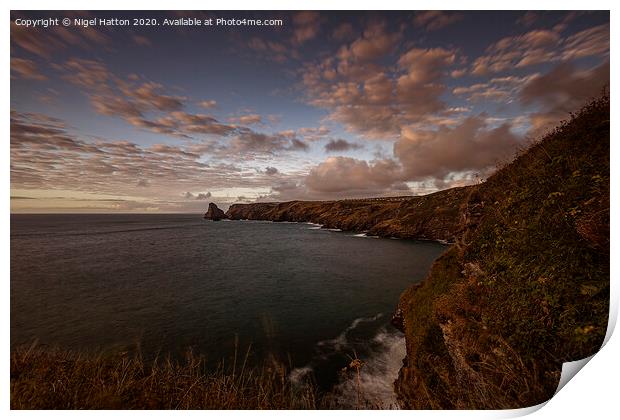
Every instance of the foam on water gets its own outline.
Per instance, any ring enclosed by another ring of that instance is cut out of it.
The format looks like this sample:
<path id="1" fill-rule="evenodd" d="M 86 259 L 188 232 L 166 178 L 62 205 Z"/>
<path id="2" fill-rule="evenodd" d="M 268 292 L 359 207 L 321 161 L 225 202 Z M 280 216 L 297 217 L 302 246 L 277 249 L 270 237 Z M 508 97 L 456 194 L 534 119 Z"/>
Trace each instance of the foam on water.
<path id="1" fill-rule="evenodd" d="M 381 237 L 373 235 L 369 235 L 366 233 L 358 233 L 360 234 L 355 234 L 350 236 L 361 238 L 379 239 Z"/>
<path id="2" fill-rule="evenodd" d="M 317 360 L 323 360 L 341 351 L 348 343 L 347 334 L 359 326 L 362 322 L 372 322 L 377 320 L 383 316 L 383 313 L 379 313 L 371 317 L 363 317 L 357 318 L 335 338 L 320 341 L 316 343 Z M 293 369 L 289 375 L 289 380 L 296 384 L 300 382 L 305 376 L 313 372 L 316 360 L 314 360 L 304 366 Z"/>
<path id="3" fill-rule="evenodd" d="M 404 334 L 397 332 L 391 333 L 382 328 L 374 339 L 377 349 L 364 359 L 364 363 L 358 373 L 350 370 L 349 375 L 334 388 L 339 404 L 346 408 L 380 408 L 385 409 L 398 408 L 397 398 L 394 391 L 393 384 L 397 377 L 406 353 Z"/>
<path id="4" fill-rule="evenodd" d="M 340 334 L 336 338 L 332 339 L 319 341 L 316 346 L 323 347 L 331 347 L 332 351 L 340 351 L 347 343 L 347 334 L 351 331 L 358 327 L 361 323 L 366 322 L 372 322 L 380 319 L 383 315 L 382 313 L 378 313 L 378 314 L 372 317 L 361 317 L 356 319 Z"/>
<path id="5" fill-rule="evenodd" d="M 363 364 L 358 375 L 357 371 L 349 368 L 338 384 L 335 385 L 332 391 L 338 405 L 344 408 L 376 408 L 389 409 L 399 408 L 393 386 L 406 353 L 404 335 L 397 331 L 389 332 L 385 327 L 381 327 L 371 340 L 368 353 L 361 357 Z M 307 365 L 292 370 L 288 379 L 294 384 L 300 384 L 307 376 L 312 374 L 317 366 L 318 360 L 325 360 L 329 357 L 346 350 L 354 350 L 354 346 L 350 341 L 348 335 L 363 323 L 373 322 L 381 319 L 384 314 L 380 313 L 371 317 L 361 317 L 354 320 L 343 332 L 333 339 L 319 341 L 316 346 L 318 357 Z"/>

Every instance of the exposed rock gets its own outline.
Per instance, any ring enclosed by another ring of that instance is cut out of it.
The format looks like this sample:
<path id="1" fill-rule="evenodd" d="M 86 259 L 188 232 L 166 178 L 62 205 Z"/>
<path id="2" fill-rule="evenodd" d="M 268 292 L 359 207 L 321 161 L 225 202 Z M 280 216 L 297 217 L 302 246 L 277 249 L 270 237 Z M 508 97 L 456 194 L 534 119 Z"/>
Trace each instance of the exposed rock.
<path id="1" fill-rule="evenodd" d="M 218 208 L 216 204 L 211 202 L 208 207 L 208 211 L 205 213 L 204 217 L 205 219 L 209 219 L 214 221 L 218 221 L 222 219 L 228 219 L 228 216 L 222 210 Z"/>
<path id="2" fill-rule="evenodd" d="M 231 219 L 236 220 L 244 219 L 319 223 L 326 228 L 334 228 L 350 231 L 364 231 L 373 236 L 436 240 L 448 242 L 454 242 L 462 228 L 462 224 L 466 217 L 461 213 L 468 208 L 463 201 L 470 195 L 469 191 L 477 186 L 454 188 L 423 196 L 415 196 L 329 201 L 296 201 L 277 203 L 232 204 L 226 215 Z"/>
<path id="3" fill-rule="evenodd" d="M 393 315 L 390 321 L 391 325 L 393 326 L 400 331 L 404 333 L 405 332 L 404 321 L 404 317 L 402 309 L 398 308 L 394 314 Z"/>

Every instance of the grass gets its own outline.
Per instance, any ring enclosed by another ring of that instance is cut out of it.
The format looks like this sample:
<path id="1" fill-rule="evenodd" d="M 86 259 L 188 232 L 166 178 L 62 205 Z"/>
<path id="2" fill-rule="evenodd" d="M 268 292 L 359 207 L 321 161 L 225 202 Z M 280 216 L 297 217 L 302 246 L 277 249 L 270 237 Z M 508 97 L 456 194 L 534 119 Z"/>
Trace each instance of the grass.
<path id="1" fill-rule="evenodd" d="M 310 381 L 296 385 L 290 383 L 286 366 L 274 361 L 267 362 L 260 368 L 247 366 L 247 356 L 241 364 L 234 363 L 230 368 L 221 367 L 215 370 L 207 370 L 204 358 L 189 352 L 184 360 L 176 361 L 169 357 L 146 363 L 139 354 L 94 355 L 65 351 L 55 348 L 46 348 L 34 346 L 17 348 L 11 355 L 11 409 L 314 409 L 329 406 L 327 400 L 320 396 L 316 388 Z"/>
<path id="2" fill-rule="evenodd" d="M 401 404 L 414 408 L 514 408 L 534 405 L 549 399 L 557 388 L 562 362 L 580 359 L 595 353 L 602 343 L 606 331 L 609 306 L 609 188 L 609 97 L 605 95 L 588 105 L 539 141 L 530 146 L 483 183 L 470 188 L 463 212 L 462 234 L 455 245 L 435 263 L 425 283 L 404 293 L 400 304 L 405 316 L 407 360 L 397 383 Z"/>
<path id="3" fill-rule="evenodd" d="M 272 358 L 267 358 L 260 367 L 251 365 L 249 348 L 242 361 L 237 359 L 237 352 L 229 365 L 221 363 L 217 369 L 207 366 L 205 357 L 188 351 L 182 360 L 167 357 L 146 362 L 139 352 L 131 354 L 127 352 L 91 354 L 41 346 L 34 343 L 30 346 L 22 346 L 11 352 L 11 409 L 155 409 L 159 410 L 180 409 L 233 409 L 237 410 L 326 409 L 395 409 L 392 402 L 379 401 L 366 394 L 360 382 L 360 374 L 365 363 L 355 355 L 339 373 L 342 380 L 354 384 L 355 395 L 336 389 L 327 393 L 318 388 L 310 375 L 294 382 L 289 379 L 290 367 Z"/>

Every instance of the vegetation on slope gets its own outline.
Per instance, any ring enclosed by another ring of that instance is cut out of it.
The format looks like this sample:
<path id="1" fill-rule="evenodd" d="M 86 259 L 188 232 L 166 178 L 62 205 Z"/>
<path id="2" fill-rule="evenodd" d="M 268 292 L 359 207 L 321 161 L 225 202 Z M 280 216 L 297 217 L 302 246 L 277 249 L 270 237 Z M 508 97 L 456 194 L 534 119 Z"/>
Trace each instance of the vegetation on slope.
<path id="1" fill-rule="evenodd" d="M 119 354 L 111 355 L 93 355 L 32 346 L 18 349 L 11 354 L 11 409 L 313 409 L 319 407 L 319 398 L 315 387 L 309 383 L 293 386 L 287 378 L 287 370 L 284 365 L 274 362 L 266 363 L 262 368 L 251 368 L 244 362 L 226 368 L 222 367 L 214 371 L 206 368 L 205 358 L 188 353 L 183 361 L 176 361 L 169 358 L 147 363 L 138 355 Z"/>
<path id="2" fill-rule="evenodd" d="M 404 326 L 407 342 L 407 356 L 396 386 L 402 405 L 413 408 L 514 408 L 534 405 L 551 398 L 557 386 L 562 363 L 591 355 L 599 349 L 606 332 L 609 296 L 609 97 L 603 97 L 588 105 L 483 183 L 470 189 L 463 215 L 463 235 L 434 265 L 423 284 L 410 288 L 401 296 L 400 308 L 404 314 Z"/>
<path id="3" fill-rule="evenodd" d="M 366 393 L 360 382 L 360 372 L 364 370 L 363 361 L 351 356 L 350 363 L 339 372 L 341 379 L 350 383 L 354 389 L 337 388 L 329 392 L 322 391 L 309 376 L 291 381 L 291 368 L 272 357 L 268 357 L 258 366 L 252 361 L 249 347 L 242 361 L 238 360 L 236 352 L 230 363 L 221 362 L 217 369 L 210 368 L 205 357 L 197 355 L 189 350 L 181 360 L 168 357 L 145 361 L 140 352 L 90 353 L 68 351 L 33 344 L 15 349 L 11 354 L 11 409 L 273 409 L 394 409 L 394 401 L 383 401 Z"/>
<path id="4" fill-rule="evenodd" d="M 422 196 L 330 201 L 296 201 L 280 203 L 233 204 L 226 213 L 228 217 L 235 220 L 241 219 L 304 222 L 318 223 L 327 228 L 335 228 L 351 231 L 363 231 L 375 236 L 440 240 L 452 242 L 459 233 L 460 224 L 459 217 L 462 204 L 471 187 L 458 187 Z"/>

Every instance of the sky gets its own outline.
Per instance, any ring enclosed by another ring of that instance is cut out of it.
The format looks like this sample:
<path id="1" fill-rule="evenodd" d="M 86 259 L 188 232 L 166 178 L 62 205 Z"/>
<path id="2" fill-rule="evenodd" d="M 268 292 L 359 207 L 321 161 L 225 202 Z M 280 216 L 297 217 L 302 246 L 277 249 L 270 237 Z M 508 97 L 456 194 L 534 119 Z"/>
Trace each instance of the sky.
<path id="1" fill-rule="evenodd" d="M 12 213 L 135 212 L 205 212 L 210 201 L 225 209 L 232 203 L 419 195 L 480 181 L 602 91 L 609 82 L 609 12 L 478 11 L 336 12 L 113 12 L 13 12 L 11 18 L 11 209 Z M 129 19 L 130 25 L 77 26 L 74 19 Z M 70 26 L 26 27 L 24 22 L 56 17 L 70 19 Z M 246 25 L 215 25 L 217 18 L 246 20 Z M 247 23 L 256 19 L 282 21 L 270 26 L 254 26 Z M 198 26 L 180 25 L 189 17 L 214 24 Z M 150 26 L 132 26 L 134 17 L 158 23 Z"/>

